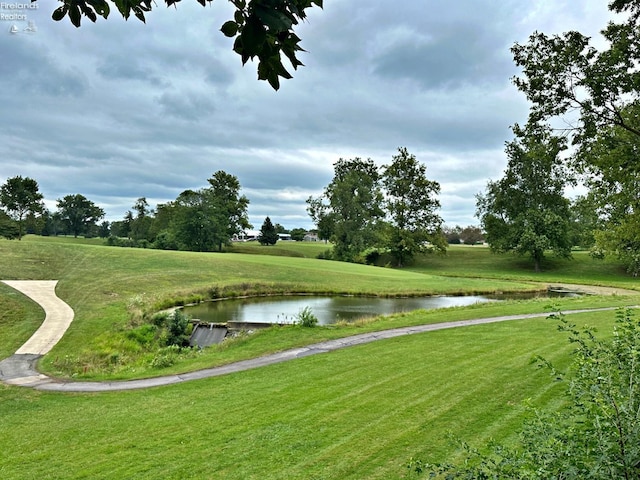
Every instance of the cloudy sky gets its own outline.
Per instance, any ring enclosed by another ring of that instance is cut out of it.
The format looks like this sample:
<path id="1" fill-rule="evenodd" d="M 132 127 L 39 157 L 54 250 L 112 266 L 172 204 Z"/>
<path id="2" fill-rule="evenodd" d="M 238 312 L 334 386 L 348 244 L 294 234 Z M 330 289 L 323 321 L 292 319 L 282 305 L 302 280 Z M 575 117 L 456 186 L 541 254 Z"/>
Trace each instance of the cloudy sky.
<path id="1" fill-rule="evenodd" d="M 81 29 L 50 19 L 57 2 L 38 0 L 36 10 L 10 9 L 12 0 L 0 3 L 0 183 L 18 174 L 36 179 L 51 211 L 63 195 L 81 193 L 107 211 L 107 220 L 120 220 L 138 197 L 146 197 L 152 206 L 175 199 L 182 190 L 201 188 L 217 169 L 237 176 L 250 203 L 250 219 L 257 229 L 266 216 L 288 228 L 312 226 L 305 209 L 305 198 L 318 195 L 333 177 L 333 165 L 339 158 L 368 157 L 383 166 L 402 145 L 426 164 L 428 177 L 441 183 L 441 215 L 448 226 L 477 224 L 474 195 L 484 190 L 487 180 L 500 178 L 505 167 L 504 142 L 512 138 L 509 126 L 526 119 L 528 105 L 509 80 L 517 73 L 508 48 L 515 42 L 524 43 L 532 32 L 559 33 L 572 29 L 597 37 L 608 17 L 605 0 L 366 0 L 326 0 L 324 9 L 310 9 L 308 22 L 299 28 L 305 65 L 276 92 L 256 78 L 255 64 L 243 66 L 219 28 L 232 15 L 227 1 L 217 0 L 204 9 L 194 0 L 184 0 L 177 9 L 167 8 L 161 0 L 144 25 L 135 18 L 125 22 L 113 7 L 110 18 L 93 24 L 84 18 Z"/>

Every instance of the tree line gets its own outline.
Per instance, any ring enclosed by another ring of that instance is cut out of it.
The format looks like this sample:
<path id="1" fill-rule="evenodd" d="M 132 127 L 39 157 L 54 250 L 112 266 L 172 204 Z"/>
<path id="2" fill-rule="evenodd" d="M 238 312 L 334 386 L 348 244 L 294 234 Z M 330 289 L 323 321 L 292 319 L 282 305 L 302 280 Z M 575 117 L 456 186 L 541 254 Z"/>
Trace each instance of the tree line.
<path id="1" fill-rule="evenodd" d="M 105 215 L 105 211 L 81 194 L 69 195 L 57 200 L 57 211 L 51 212 L 46 209 L 36 180 L 20 176 L 9 178 L 0 188 L 0 237 L 21 239 L 25 233 L 44 235 L 66 235 L 107 238 L 108 245 L 179 250 L 204 251 L 221 250 L 237 236 L 241 237 L 245 230 L 253 228 L 248 219 L 249 199 L 240 193 L 241 187 L 238 178 L 221 170 L 209 177 L 206 187 L 195 190 L 189 189 L 181 192 L 175 200 L 151 208 L 145 196 L 138 198 L 121 220 L 111 222 L 101 221 Z M 279 224 L 273 224 L 267 216 L 256 241 L 264 245 L 273 245 L 278 241 L 280 234 L 287 233 L 292 240 L 302 241 L 307 233 L 307 229 L 295 228 L 289 231 Z"/>
<path id="2" fill-rule="evenodd" d="M 105 216 L 105 211 L 81 194 L 67 195 L 57 200 L 57 210 L 53 213 L 45 208 L 43 195 L 39 190 L 38 182 L 28 177 L 17 176 L 8 179 L 0 188 L 0 237 L 21 239 L 24 233 L 35 233 L 46 235 L 68 234 L 76 237 L 91 232 L 97 235 L 98 231 L 97 222 Z"/>
<path id="3" fill-rule="evenodd" d="M 250 226 L 247 217 L 248 199 L 239 194 L 240 185 L 236 177 L 219 170 L 208 181 L 209 187 L 197 190 L 185 190 L 174 201 L 158 205 L 156 213 L 152 210 L 144 197 L 138 199 L 133 207 L 135 215 L 129 210 L 122 221 L 97 223 L 105 217 L 105 211 L 81 194 L 67 195 L 57 200 L 57 211 L 51 212 L 45 208 L 43 195 L 39 190 L 37 181 L 28 177 L 17 176 L 8 179 L 0 188 L 0 237 L 21 239 L 25 232 L 46 235 L 65 235 L 112 238 L 123 237 L 130 240 L 146 242 L 149 246 L 156 241 L 159 248 L 178 248 L 203 251 L 221 247 L 234 234 Z"/>

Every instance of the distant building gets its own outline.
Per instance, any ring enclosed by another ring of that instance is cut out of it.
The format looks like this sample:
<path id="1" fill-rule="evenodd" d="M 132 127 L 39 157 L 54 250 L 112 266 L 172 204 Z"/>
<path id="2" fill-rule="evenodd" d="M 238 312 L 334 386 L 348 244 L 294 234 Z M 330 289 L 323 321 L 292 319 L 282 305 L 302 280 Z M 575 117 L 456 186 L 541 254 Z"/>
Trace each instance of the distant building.
<path id="1" fill-rule="evenodd" d="M 315 242 L 319 241 L 319 238 L 317 234 L 318 233 L 308 232 L 304 235 L 303 241 L 310 241 Z"/>
<path id="2" fill-rule="evenodd" d="M 246 230 L 239 234 L 233 234 L 232 241 L 236 242 L 240 242 L 257 241 L 258 237 L 260 234 L 260 230 Z"/>

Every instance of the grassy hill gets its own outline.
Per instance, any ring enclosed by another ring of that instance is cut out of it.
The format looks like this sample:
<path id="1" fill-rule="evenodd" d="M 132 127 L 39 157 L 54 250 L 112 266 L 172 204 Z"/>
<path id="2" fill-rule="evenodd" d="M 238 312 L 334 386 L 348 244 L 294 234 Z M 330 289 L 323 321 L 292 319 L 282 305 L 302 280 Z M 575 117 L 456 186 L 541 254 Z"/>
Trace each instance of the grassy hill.
<path id="1" fill-rule="evenodd" d="M 35 392 L 24 388 L 0 386 L 0 417 L 2 421 L 0 475 L 4 478 L 141 478 L 318 479 L 405 478 L 410 457 L 439 460 L 456 456 L 446 437 L 447 430 L 479 446 L 489 438 L 510 439 L 524 416 L 523 400 L 552 408 L 562 403 L 561 386 L 528 363 L 532 356 L 540 353 L 561 366 L 568 364 L 570 346 L 551 320 L 539 319 L 465 328 L 392 339 L 228 376 L 141 391 L 100 394 L 66 394 Z M 293 244 L 295 256 L 263 255 L 258 245 L 239 253 L 211 254 L 112 248 L 86 242 L 28 237 L 21 242 L 0 241 L 0 279 L 59 279 L 58 295 L 73 307 L 77 315 L 68 333 L 42 363 L 46 371 L 68 375 L 75 367 L 74 358 L 90 360 L 93 351 L 123 363 L 117 368 L 75 373 L 90 378 L 127 378 L 196 369 L 351 333 L 415 324 L 543 310 L 549 300 L 533 300 L 397 315 L 355 325 L 313 329 L 291 328 L 273 329 L 185 358 L 165 369 L 153 369 L 134 351 L 128 361 L 127 333 L 133 319 L 142 311 L 222 293 L 319 292 L 384 295 L 485 292 L 540 289 L 548 282 L 589 283 L 637 289 L 637 280 L 625 276 L 618 265 L 598 262 L 579 252 L 573 261 L 550 261 L 540 276 L 514 257 L 493 255 L 481 248 L 452 248 L 446 257 L 425 257 L 407 271 L 315 260 L 310 252 L 319 247 Z M 43 317 L 40 309 L 6 286 L 0 283 L 0 355 L 7 356 L 29 337 Z M 637 303 L 637 297 L 615 296 L 559 300 L 563 309 Z M 614 313 L 576 315 L 576 323 L 595 325 L 604 333 L 612 331 Z"/>

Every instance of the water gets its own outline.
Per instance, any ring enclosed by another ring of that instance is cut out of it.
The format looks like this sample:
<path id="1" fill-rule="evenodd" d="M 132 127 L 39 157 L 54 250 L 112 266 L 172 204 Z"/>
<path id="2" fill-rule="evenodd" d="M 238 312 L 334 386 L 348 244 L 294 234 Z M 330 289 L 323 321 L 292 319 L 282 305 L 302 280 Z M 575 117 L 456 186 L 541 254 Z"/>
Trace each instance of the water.
<path id="1" fill-rule="evenodd" d="M 398 298 L 385 298 L 341 296 L 279 296 L 277 297 L 262 297 L 206 302 L 193 306 L 184 307 L 184 312 L 193 318 L 212 323 L 243 322 L 266 323 L 294 323 L 299 312 L 306 307 L 310 308 L 321 324 L 326 325 L 341 321 L 352 321 L 360 318 L 426 309 L 472 305 L 478 303 L 490 302 L 512 297 L 500 296 L 441 296 Z M 540 295 L 528 294 L 528 298 Z M 523 298 L 521 293 L 519 298 Z"/>

